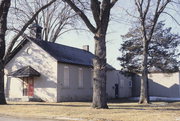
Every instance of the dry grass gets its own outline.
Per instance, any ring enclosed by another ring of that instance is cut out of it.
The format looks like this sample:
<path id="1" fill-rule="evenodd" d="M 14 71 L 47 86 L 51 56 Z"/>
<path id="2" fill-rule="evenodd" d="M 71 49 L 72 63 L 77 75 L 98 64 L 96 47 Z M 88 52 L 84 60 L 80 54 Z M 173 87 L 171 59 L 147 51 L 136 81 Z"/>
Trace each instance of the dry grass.
<path id="1" fill-rule="evenodd" d="M 85 102 L 75 102 L 53 103 L 31 102 L 9 102 L 8 105 L 0 105 L 0 115 L 7 115 L 21 117 L 27 117 L 46 118 L 55 119 L 72 118 L 67 120 L 75 120 L 75 119 L 79 120 L 104 121 L 109 121 L 113 120 L 118 121 L 180 121 L 180 102 L 174 102 L 170 103 L 162 102 L 153 102 L 152 104 L 148 105 L 139 105 L 135 102 L 117 102 L 109 103 L 109 109 L 94 109 L 90 108 L 91 103 Z"/>

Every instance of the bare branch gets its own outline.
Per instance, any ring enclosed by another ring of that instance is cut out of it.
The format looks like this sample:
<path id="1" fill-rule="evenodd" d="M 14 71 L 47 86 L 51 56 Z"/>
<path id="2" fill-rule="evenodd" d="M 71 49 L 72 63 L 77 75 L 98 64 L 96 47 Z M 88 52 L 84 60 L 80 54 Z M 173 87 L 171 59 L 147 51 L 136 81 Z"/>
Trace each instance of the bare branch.
<path id="1" fill-rule="evenodd" d="M 177 24 L 180 26 L 180 24 L 175 18 L 175 17 L 168 13 L 166 12 L 162 12 L 164 13 L 171 17 L 175 22 Z"/>
<path id="2" fill-rule="evenodd" d="M 52 1 L 40 8 L 31 18 L 23 27 L 20 31 L 13 39 L 11 42 L 11 43 L 8 48 L 4 58 L 5 61 L 9 55 L 10 54 L 13 47 L 18 38 L 22 35 L 27 28 L 34 20 L 41 11 L 49 6 L 57 0 L 52 0 Z"/>
<path id="3" fill-rule="evenodd" d="M 145 19 L 149 10 L 151 1 L 149 0 L 148 1 L 148 3 L 144 11 L 144 17 Z"/>
<path id="4" fill-rule="evenodd" d="M 118 0 L 112 0 L 111 4 L 111 8 L 115 5 Z"/>
<path id="5" fill-rule="evenodd" d="M 100 25 L 100 5 L 101 3 L 97 0 L 91 0 L 91 8 L 93 15 L 94 19 L 96 23 L 97 29 Z"/>
<path id="6" fill-rule="evenodd" d="M 74 11 L 80 16 L 86 25 L 90 30 L 92 33 L 96 33 L 96 29 L 91 23 L 87 17 L 75 4 L 70 0 L 64 0 L 65 2 L 69 4 Z"/>

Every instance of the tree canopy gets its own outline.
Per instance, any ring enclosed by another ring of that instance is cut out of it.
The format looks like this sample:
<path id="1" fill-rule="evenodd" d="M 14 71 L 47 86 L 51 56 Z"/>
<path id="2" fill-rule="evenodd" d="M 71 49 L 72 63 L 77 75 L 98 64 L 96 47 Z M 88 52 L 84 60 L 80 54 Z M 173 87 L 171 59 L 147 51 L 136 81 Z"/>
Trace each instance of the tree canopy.
<path id="1" fill-rule="evenodd" d="M 161 22 L 158 22 L 156 28 L 155 26 L 154 32 L 152 36 L 152 40 L 149 42 L 148 53 L 148 71 L 151 72 L 175 72 L 179 70 L 179 60 L 178 62 L 177 57 L 179 54 L 177 48 L 180 42 L 180 36 L 171 32 L 171 28 L 165 28 L 165 26 L 164 21 L 160 21 Z M 122 45 L 121 46 L 120 51 L 122 52 L 122 56 L 118 58 L 120 62 L 123 69 L 124 70 L 131 72 L 136 72 L 140 73 L 142 71 L 141 68 L 142 61 L 143 45 L 142 35 L 140 30 L 141 28 L 139 23 L 138 23 L 134 26 L 130 28 L 128 33 L 124 35 L 122 35 L 123 40 L 124 40 Z M 148 30 L 149 25 L 145 26 Z"/>

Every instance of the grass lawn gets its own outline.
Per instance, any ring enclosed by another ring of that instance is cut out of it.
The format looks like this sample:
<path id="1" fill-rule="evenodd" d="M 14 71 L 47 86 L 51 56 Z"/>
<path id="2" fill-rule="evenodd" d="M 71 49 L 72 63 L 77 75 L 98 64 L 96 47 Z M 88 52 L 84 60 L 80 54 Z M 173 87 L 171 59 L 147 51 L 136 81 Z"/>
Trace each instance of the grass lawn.
<path id="1" fill-rule="evenodd" d="M 19 117 L 41 118 L 60 119 L 67 119 L 68 121 L 73 120 L 80 120 L 84 121 L 88 120 L 95 121 L 180 121 L 180 102 L 153 102 L 152 104 L 146 105 L 140 105 L 136 103 L 138 102 L 126 102 L 114 101 L 110 103 L 108 103 L 109 107 L 109 109 L 94 109 L 90 108 L 91 103 L 87 102 L 71 102 L 55 103 L 33 102 L 8 102 L 8 105 L 0 105 L 0 115 L 7 115 Z"/>

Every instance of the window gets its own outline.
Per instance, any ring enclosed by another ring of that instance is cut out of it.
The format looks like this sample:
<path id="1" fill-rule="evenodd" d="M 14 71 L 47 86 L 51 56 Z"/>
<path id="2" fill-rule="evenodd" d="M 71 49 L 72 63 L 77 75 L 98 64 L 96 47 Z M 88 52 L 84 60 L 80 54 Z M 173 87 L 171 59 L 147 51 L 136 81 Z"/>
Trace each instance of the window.
<path id="1" fill-rule="evenodd" d="M 124 86 L 124 80 L 120 80 L 120 87 L 123 88 Z"/>
<path id="2" fill-rule="evenodd" d="M 132 87 L 132 81 L 130 79 L 129 83 L 129 87 Z"/>
<path id="3" fill-rule="evenodd" d="M 31 48 L 27 48 L 26 53 L 27 51 L 27 54 L 31 55 L 32 53 L 32 49 Z"/>
<path id="4" fill-rule="evenodd" d="M 93 69 L 89 70 L 91 71 L 91 88 L 93 88 L 93 71 L 94 73 Z"/>
<path id="5" fill-rule="evenodd" d="M 83 88 L 83 69 L 81 68 L 79 68 L 79 72 L 78 85 L 79 88 Z"/>
<path id="6" fill-rule="evenodd" d="M 63 86 L 67 88 L 69 87 L 69 68 L 70 67 L 66 66 L 64 68 L 64 79 Z"/>

